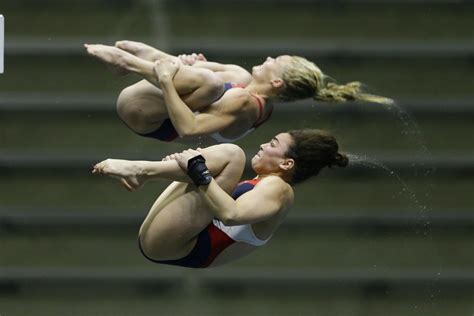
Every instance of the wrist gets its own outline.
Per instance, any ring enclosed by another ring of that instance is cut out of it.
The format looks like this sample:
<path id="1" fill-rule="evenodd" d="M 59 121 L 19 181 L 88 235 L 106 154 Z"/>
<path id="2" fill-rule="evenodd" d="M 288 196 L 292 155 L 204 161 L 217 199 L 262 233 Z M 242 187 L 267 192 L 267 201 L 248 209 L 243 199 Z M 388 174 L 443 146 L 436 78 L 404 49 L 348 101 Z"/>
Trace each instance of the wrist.
<path id="1" fill-rule="evenodd" d="M 201 155 L 192 158 L 188 160 L 187 172 L 189 176 L 193 181 L 196 186 L 207 186 L 211 182 L 213 178 L 205 163 L 205 158 Z"/>
<path id="2" fill-rule="evenodd" d="M 173 77 L 169 75 L 165 74 L 159 76 L 159 81 L 160 85 L 165 86 L 167 86 L 174 83 L 171 82 L 173 81 Z"/>

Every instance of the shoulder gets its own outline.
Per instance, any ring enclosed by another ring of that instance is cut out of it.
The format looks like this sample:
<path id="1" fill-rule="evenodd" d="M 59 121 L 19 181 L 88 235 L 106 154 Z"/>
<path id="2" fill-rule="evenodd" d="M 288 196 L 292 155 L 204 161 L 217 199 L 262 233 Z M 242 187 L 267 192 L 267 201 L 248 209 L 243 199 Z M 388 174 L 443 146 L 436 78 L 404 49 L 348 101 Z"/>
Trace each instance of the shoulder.
<path id="1" fill-rule="evenodd" d="M 256 184 L 255 188 L 259 188 L 259 190 L 266 191 L 273 195 L 278 197 L 283 200 L 292 201 L 294 197 L 294 192 L 292 186 L 285 181 L 281 178 L 277 176 L 268 176 L 261 180 Z"/>
<path id="2" fill-rule="evenodd" d="M 239 83 L 240 82 L 245 83 L 250 82 L 253 78 L 249 71 L 248 71 L 242 67 L 237 65 L 232 65 L 232 70 L 238 73 L 239 73 L 240 79 Z"/>
<path id="3" fill-rule="evenodd" d="M 227 91 L 220 99 L 213 103 L 213 106 L 218 106 L 221 110 L 224 109 L 229 112 L 241 110 L 245 107 L 252 102 L 251 95 L 247 90 L 239 88 L 235 88 Z"/>

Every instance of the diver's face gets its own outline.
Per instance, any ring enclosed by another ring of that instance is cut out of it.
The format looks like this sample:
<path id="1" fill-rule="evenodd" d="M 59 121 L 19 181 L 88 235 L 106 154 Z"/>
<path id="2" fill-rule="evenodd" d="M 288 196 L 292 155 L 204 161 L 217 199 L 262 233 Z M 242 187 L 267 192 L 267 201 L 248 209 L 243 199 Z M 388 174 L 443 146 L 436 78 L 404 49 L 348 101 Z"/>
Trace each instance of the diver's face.
<path id="1" fill-rule="evenodd" d="M 283 55 L 275 58 L 271 57 L 266 58 L 265 62 L 260 65 L 254 66 L 252 70 L 252 75 L 255 79 L 265 81 L 270 81 L 274 79 L 281 78 L 284 70 L 288 65 L 291 61 L 291 57 L 288 55 Z"/>
<path id="2" fill-rule="evenodd" d="M 293 139 L 289 133 L 281 133 L 273 137 L 268 143 L 261 144 L 260 149 L 255 156 L 251 160 L 252 167 L 257 174 L 271 174 L 285 172 L 287 168 L 285 165 L 289 159 L 292 160 L 292 159 L 285 156 L 289 148 L 293 144 Z"/>

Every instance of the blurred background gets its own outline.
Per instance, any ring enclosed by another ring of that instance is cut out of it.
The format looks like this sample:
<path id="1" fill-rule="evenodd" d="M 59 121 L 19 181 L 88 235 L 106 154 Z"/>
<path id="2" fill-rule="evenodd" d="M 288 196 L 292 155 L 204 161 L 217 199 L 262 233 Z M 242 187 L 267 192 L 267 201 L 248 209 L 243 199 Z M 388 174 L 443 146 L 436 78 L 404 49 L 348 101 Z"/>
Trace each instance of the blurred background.
<path id="1" fill-rule="evenodd" d="M 238 1 L 196 0 L 1 0 L 0 11 L 5 17 L 5 72 L 0 78 L 0 315 L 242 315 L 474 315 L 474 156 L 473 137 L 474 5 L 472 1 L 440 0 L 242 0 Z M 347 169 L 329 170 L 297 187 L 296 204 L 287 221 L 268 245 L 239 261 L 221 268 L 199 271 L 155 265 L 143 258 L 137 248 L 137 233 L 142 219 L 167 182 L 150 183 L 137 192 L 128 193 L 113 179 L 91 177 L 90 170 L 93 163 L 109 157 L 136 159 L 160 159 L 163 155 L 183 149 L 182 145 L 165 143 L 139 137 L 124 126 L 115 113 L 115 100 L 120 90 L 140 79 L 136 76 L 113 77 L 104 66 L 86 55 L 82 43 L 112 43 L 124 39 L 142 41 L 173 54 L 203 52 L 209 60 L 242 65 L 246 68 L 283 53 L 305 56 L 340 83 L 361 80 L 376 93 L 396 99 L 399 105 L 390 107 L 373 104 L 322 104 L 309 100 L 276 106 L 272 119 L 238 144 L 250 154 L 277 132 L 307 126 L 331 130 L 338 138 L 342 149 L 351 154 L 352 162 Z"/>

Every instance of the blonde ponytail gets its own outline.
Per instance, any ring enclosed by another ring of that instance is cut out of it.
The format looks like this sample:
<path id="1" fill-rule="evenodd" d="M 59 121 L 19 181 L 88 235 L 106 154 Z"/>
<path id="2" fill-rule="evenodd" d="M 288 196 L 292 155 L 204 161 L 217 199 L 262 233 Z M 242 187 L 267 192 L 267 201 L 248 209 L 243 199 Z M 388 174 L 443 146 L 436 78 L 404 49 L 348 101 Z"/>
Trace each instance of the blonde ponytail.
<path id="1" fill-rule="evenodd" d="M 394 102 L 392 99 L 380 96 L 370 94 L 362 92 L 362 84 L 359 82 L 351 82 L 344 85 L 338 85 L 330 81 L 324 88 L 318 90 L 313 98 L 318 101 L 331 102 L 359 101 L 379 103 L 382 104 L 393 104 Z"/>
<path id="2" fill-rule="evenodd" d="M 391 99 L 362 92 L 362 84 L 359 82 L 353 82 L 343 85 L 336 84 L 332 78 L 326 75 L 313 63 L 302 57 L 296 56 L 291 56 L 291 61 L 282 74 L 282 78 L 285 83 L 285 89 L 279 93 L 277 97 L 283 101 L 292 101 L 311 97 L 319 101 L 330 102 L 360 101 L 380 103 L 381 104 L 392 104 L 395 102 Z"/>

